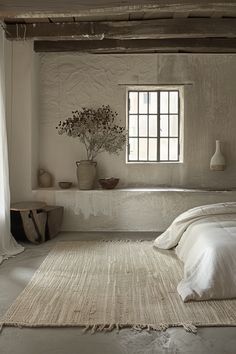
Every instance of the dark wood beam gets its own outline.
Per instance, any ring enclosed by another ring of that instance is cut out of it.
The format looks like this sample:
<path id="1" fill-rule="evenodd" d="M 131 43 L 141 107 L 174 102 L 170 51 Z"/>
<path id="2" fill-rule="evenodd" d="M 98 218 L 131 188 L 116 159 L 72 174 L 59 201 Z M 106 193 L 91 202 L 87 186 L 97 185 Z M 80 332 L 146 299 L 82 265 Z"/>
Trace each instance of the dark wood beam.
<path id="1" fill-rule="evenodd" d="M 119 39 L 123 40 L 132 39 L 157 39 L 180 38 L 208 38 L 212 37 L 221 38 L 236 38 L 236 19 L 202 19 L 188 18 L 186 19 L 164 19 L 152 20 L 130 21 L 98 22 L 49 23 L 31 24 L 18 24 L 20 25 L 10 24 L 6 24 L 6 37 L 9 39 L 24 39 L 45 40 L 62 39 L 60 40 L 73 39 L 81 40 L 84 39 Z"/>
<path id="2" fill-rule="evenodd" d="M 233 0 L 207 0 L 155 0 L 122 0 L 122 2 L 115 0 L 33 0 L 1 0 L 0 7 L 0 17 L 4 18 L 9 17 L 21 18 L 46 17 L 68 17 L 68 16 L 82 18 L 88 16 L 109 15 L 129 13 L 148 12 L 152 12 L 154 11 L 158 13 L 165 12 L 187 12 L 189 13 L 197 11 L 202 12 L 223 12 L 236 13 L 236 2 Z"/>
<path id="3" fill-rule="evenodd" d="M 151 53 L 155 52 L 168 53 L 236 53 L 236 39 L 186 39 L 141 40 L 102 40 L 73 41 L 69 40 L 65 41 L 34 41 L 34 50 L 37 52 L 75 52 L 99 54 L 110 53 Z"/>
<path id="4" fill-rule="evenodd" d="M 189 14 L 188 12 L 178 12 L 173 14 L 173 18 L 186 18 L 190 15 Z"/>

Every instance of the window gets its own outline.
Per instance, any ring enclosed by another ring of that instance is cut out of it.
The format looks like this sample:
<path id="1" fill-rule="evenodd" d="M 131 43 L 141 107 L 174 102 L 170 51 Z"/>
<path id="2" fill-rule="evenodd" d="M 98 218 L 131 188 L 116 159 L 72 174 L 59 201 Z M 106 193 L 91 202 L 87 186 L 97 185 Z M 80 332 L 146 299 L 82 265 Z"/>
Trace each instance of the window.
<path id="1" fill-rule="evenodd" d="M 180 161 L 180 93 L 179 89 L 154 89 L 146 90 L 138 88 L 138 90 L 132 89 L 128 90 L 128 154 L 127 162 L 176 162 Z"/>

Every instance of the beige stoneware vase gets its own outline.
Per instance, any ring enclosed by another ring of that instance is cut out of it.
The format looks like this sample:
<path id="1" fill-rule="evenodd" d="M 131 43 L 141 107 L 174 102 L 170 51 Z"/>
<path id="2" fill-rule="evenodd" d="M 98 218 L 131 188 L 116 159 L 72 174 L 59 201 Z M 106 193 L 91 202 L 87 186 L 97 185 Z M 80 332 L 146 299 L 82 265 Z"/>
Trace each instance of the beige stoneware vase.
<path id="1" fill-rule="evenodd" d="M 84 190 L 89 190 L 93 189 L 95 181 L 96 175 L 96 170 L 97 162 L 88 160 L 82 160 L 76 162 L 77 169 L 77 173 L 78 185 L 79 189 Z"/>

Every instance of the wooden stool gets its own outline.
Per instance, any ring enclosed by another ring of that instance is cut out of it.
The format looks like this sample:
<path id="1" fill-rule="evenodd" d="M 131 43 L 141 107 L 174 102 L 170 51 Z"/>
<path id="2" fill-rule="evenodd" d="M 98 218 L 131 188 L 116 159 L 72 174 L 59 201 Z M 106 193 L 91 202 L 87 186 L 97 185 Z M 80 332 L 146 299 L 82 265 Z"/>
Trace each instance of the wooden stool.
<path id="1" fill-rule="evenodd" d="M 11 205 L 11 231 L 13 235 L 17 240 L 19 237 L 23 237 L 31 242 L 36 244 L 41 243 L 56 236 L 60 230 L 61 225 L 62 221 L 63 211 L 63 207 L 57 206 L 48 206 L 43 202 L 19 202 Z"/>
<path id="2" fill-rule="evenodd" d="M 61 206 L 47 206 L 42 210 L 47 214 L 46 229 L 46 240 L 54 238 L 59 232 L 61 228 L 62 221 L 64 208 Z"/>

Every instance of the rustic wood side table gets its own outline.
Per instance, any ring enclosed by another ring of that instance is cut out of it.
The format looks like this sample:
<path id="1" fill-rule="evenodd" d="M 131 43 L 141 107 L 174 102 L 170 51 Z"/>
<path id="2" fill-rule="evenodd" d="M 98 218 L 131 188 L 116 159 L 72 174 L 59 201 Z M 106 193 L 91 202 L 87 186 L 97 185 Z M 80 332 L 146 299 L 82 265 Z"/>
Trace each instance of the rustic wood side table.
<path id="1" fill-rule="evenodd" d="M 49 206 L 43 202 L 19 202 L 11 205 L 11 231 L 14 237 L 17 239 L 21 237 L 25 238 L 31 242 L 36 244 L 41 243 L 55 236 L 60 230 L 61 225 L 62 221 L 63 211 L 63 207 L 57 206 Z"/>

